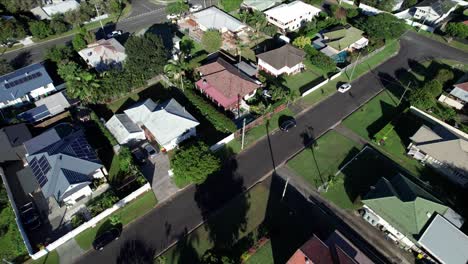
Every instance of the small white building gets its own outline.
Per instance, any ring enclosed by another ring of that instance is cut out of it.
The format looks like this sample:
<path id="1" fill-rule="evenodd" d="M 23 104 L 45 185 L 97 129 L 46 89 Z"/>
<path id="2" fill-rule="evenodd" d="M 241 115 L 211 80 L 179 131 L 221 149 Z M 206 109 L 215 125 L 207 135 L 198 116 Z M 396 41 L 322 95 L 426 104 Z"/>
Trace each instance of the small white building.
<path id="1" fill-rule="evenodd" d="M 175 148 L 181 142 L 191 137 L 196 136 L 196 127 L 200 124 L 191 114 L 174 99 L 169 100 L 160 104 L 155 103 L 150 98 L 124 111 L 124 114 L 112 117 L 105 125 L 116 138 L 120 144 L 124 144 L 141 140 L 146 139 L 157 142 L 162 149 L 169 150 Z"/>
<path id="2" fill-rule="evenodd" d="M 279 48 L 257 55 L 258 61 L 258 70 L 262 70 L 276 77 L 282 74 L 292 75 L 297 73 L 301 71 L 304 67 L 303 61 L 305 57 L 305 52 L 289 44 L 287 44 Z"/>
<path id="3" fill-rule="evenodd" d="M 4 75 L 0 77 L 0 108 L 2 108 L 36 100 L 40 97 L 45 96 L 57 90 L 51 78 L 42 64 L 38 63 L 39 64 L 33 64 Z"/>
<path id="4" fill-rule="evenodd" d="M 456 1 L 448 0 L 425 0 L 415 6 L 413 16 L 413 18 L 424 22 L 430 24 L 436 24 L 443 20 L 452 12 L 456 9 L 457 5 Z"/>
<path id="5" fill-rule="evenodd" d="M 305 3 L 301 1 L 295 1 L 288 4 L 282 4 L 266 11 L 263 13 L 266 15 L 268 22 L 276 26 L 283 32 L 288 32 L 297 30 L 301 27 L 307 22 L 312 20 L 313 17 L 318 15 L 321 11 L 320 9 L 311 5 Z"/>
<path id="6" fill-rule="evenodd" d="M 65 0 L 63 1 L 52 1 L 52 3 L 46 5 L 40 6 L 38 6 L 30 10 L 35 16 L 42 20 L 43 19 L 51 19 L 53 15 L 59 14 L 63 14 L 69 11 L 77 10 L 80 6 L 80 4 L 75 0 Z"/>
<path id="7" fill-rule="evenodd" d="M 115 67 L 120 68 L 123 62 L 127 56 L 125 52 L 125 47 L 118 42 L 114 37 L 109 39 L 101 39 L 94 43 L 90 44 L 84 49 L 79 51 L 78 53 L 89 66 L 89 67 L 94 68 L 98 71 L 104 71 Z"/>

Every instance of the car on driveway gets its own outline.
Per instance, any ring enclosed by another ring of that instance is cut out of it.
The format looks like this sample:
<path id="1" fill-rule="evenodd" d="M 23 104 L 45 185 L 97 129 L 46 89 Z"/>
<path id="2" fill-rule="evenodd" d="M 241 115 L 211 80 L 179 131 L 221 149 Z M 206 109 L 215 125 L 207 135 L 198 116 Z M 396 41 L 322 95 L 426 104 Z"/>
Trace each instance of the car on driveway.
<path id="1" fill-rule="evenodd" d="M 123 31 L 122 33 L 122 30 L 118 30 L 114 31 L 110 32 L 112 33 L 107 34 L 107 38 L 111 38 L 122 35 Z"/>
<path id="2" fill-rule="evenodd" d="M 286 120 L 281 123 L 279 127 L 281 131 L 287 132 L 291 129 L 295 127 L 296 127 L 297 124 L 295 119 L 293 118 L 289 118 L 291 119 Z"/>
<path id="3" fill-rule="evenodd" d="M 174 14 L 169 14 L 165 17 L 169 20 L 176 20 L 178 17 L 178 15 Z"/>
<path id="4" fill-rule="evenodd" d="M 146 157 L 142 150 L 140 148 L 136 148 L 132 150 L 132 154 L 133 156 L 135 161 L 140 165 L 144 165 L 146 162 Z"/>
<path id="5" fill-rule="evenodd" d="M 340 93 L 344 93 L 349 90 L 351 89 L 352 85 L 349 83 L 345 83 L 341 85 L 340 86 L 338 89 L 338 90 Z"/>
<path id="6" fill-rule="evenodd" d="M 157 153 L 158 153 L 156 149 L 149 143 L 147 142 L 142 145 L 142 147 L 146 152 L 148 156 L 148 158 L 151 158 L 149 159 L 156 157 Z"/>
<path id="7" fill-rule="evenodd" d="M 107 245 L 113 241 L 116 240 L 118 240 L 121 234 L 121 232 L 120 230 L 116 228 L 109 229 L 111 230 L 106 231 L 97 237 L 93 242 L 93 248 L 96 250 L 102 251 L 106 245 Z"/>
<path id="8" fill-rule="evenodd" d="M 202 9 L 204 7 L 201 5 L 192 5 L 189 10 L 191 12 L 196 12 Z"/>
<path id="9" fill-rule="evenodd" d="M 41 224 L 40 217 L 37 211 L 32 202 L 30 202 L 20 208 L 21 219 L 24 225 L 30 230 L 34 230 L 38 228 Z"/>

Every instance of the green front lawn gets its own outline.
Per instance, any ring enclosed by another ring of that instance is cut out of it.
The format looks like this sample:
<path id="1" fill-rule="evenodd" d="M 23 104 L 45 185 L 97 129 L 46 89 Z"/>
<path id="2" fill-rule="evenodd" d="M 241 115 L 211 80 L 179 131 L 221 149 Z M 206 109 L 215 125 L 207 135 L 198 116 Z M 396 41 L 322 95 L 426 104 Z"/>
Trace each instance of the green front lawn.
<path id="1" fill-rule="evenodd" d="M 40 258 L 36 260 L 32 260 L 29 262 L 26 263 L 33 264 L 58 264 L 60 263 L 60 259 L 58 254 L 55 249 L 54 251 L 49 252 L 47 255 Z"/>
<path id="2" fill-rule="evenodd" d="M 279 118 L 282 116 L 293 116 L 292 111 L 287 108 L 279 113 L 274 114 L 268 122 L 268 128 L 266 119 L 263 124 L 258 125 L 245 133 L 244 145 L 244 149 L 251 145 L 266 135 L 268 130 L 270 133 L 279 127 Z M 238 153 L 242 151 L 241 148 L 242 143 L 241 142 L 241 136 L 231 141 L 226 146 L 230 151 L 234 153 Z"/>
<path id="3" fill-rule="evenodd" d="M 422 30 L 417 33 L 419 34 L 429 38 L 443 43 L 443 44 L 448 45 L 453 47 L 464 51 L 468 51 L 468 44 L 466 44 L 462 42 L 455 39 L 449 42 L 447 40 L 445 37 L 438 34 L 432 33 Z M 411 29 L 417 31 L 417 29 L 413 28 Z"/>
<path id="4" fill-rule="evenodd" d="M 268 186 L 259 183 L 246 193 L 240 195 L 227 203 L 220 211 L 209 217 L 205 223 L 190 233 L 187 237 L 179 239 L 179 242 L 168 250 L 163 254 L 167 263 L 192 263 L 194 259 L 201 257 L 205 251 L 215 246 L 220 246 L 225 244 L 234 245 L 236 241 L 253 231 L 264 221 L 267 209 L 269 194 Z"/>
<path id="5" fill-rule="evenodd" d="M 298 95 L 299 95 L 303 92 L 305 88 L 316 80 L 323 76 L 324 72 L 320 69 L 313 65 L 307 60 L 304 63 L 306 67 L 306 70 L 300 73 L 292 75 L 286 76 L 284 77 L 285 81 L 285 84 L 290 90 L 297 91 Z"/>
<path id="6" fill-rule="evenodd" d="M 118 216 L 123 226 L 127 225 L 134 220 L 142 216 L 154 208 L 157 203 L 156 197 L 155 197 L 153 192 L 150 190 L 140 196 L 135 200 L 131 202 L 124 207 L 118 210 L 111 215 L 100 222 L 93 228 L 90 228 L 84 231 L 75 237 L 75 239 L 78 244 L 83 250 L 87 250 L 91 248 L 92 243 L 97 235 L 107 230 L 112 226 L 109 219 L 112 216 Z"/>
<path id="7" fill-rule="evenodd" d="M 274 264 L 275 262 L 274 260 L 272 248 L 271 241 L 269 241 L 256 251 L 255 254 L 250 257 L 245 263 L 246 264 Z"/>
<path id="8" fill-rule="evenodd" d="M 387 44 L 383 50 L 369 58 L 355 67 L 355 71 L 353 76 L 353 80 L 354 80 L 365 74 L 387 60 L 394 54 L 399 51 L 400 46 L 398 41 L 394 41 Z M 349 82 L 350 75 L 353 69 L 349 69 L 343 73 L 337 78 L 329 82 L 316 91 L 315 91 L 308 95 L 303 98 L 303 102 L 308 105 L 313 105 L 324 99 L 337 91 L 338 83 L 345 82 Z"/>
<path id="9" fill-rule="evenodd" d="M 288 162 L 287 164 L 294 172 L 302 177 L 312 185 L 317 188 L 326 182 L 337 172 L 339 168 L 357 153 L 359 152 L 360 146 L 351 140 L 334 131 L 330 131 L 317 140 L 317 145 L 305 149 L 298 155 Z"/>

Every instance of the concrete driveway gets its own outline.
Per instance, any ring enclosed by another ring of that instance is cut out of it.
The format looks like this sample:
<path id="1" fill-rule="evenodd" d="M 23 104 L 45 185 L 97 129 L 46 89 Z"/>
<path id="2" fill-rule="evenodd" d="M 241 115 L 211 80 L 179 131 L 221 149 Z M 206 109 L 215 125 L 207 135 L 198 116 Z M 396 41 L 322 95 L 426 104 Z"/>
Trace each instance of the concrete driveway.
<path id="1" fill-rule="evenodd" d="M 169 198 L 173 195 L 180 190 L 174 183 L 168 172 L 170 168 L 170 164 L 168 156 L 166 153 L 159 153 L 153 158 L 149 158 L 147 162 L 143 165 L 141 167 L 142 172 L 145 177 L 151 184 L 154 193 L 159 203 Z"/>

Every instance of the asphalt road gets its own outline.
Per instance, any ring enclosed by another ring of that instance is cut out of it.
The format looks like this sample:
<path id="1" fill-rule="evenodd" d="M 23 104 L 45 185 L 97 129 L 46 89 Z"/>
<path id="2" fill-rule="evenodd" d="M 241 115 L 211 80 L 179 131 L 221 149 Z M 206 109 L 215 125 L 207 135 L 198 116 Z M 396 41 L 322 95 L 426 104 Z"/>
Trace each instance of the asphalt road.
<path id="1" fill-rule="evenodd" d="M 204 184 L 198 187 L 192 186 L 177 195 L 171 200 L 159 206 L 123 230 L 121 239 L 112 243 L 101 252 L 90 251 L 77 261 L 79 263 L 115 263 L 121 248 L 126 241 L 135 240 L 141 241 L 159 253 L 202 222 L 208 215 L 234 196 L 256 183 L 259 179 L 272 173 L 275 168 L 286 161 L 300 151 L 314 140 L 354 111 L 361 105 L 386 88 L 383 85 L 395 76 L 395 72 L 408 69 L 410 60 L 421 61 L 433 58 L 444 58 L 459 61 L 468 65 L 468 55 L 462 51 L 455 49 L 413 33 L 409 32 L 401 38 L 401 49 L 397 56 L 392 58 L 372 71 L 353 82 L 352 93 L 336 93 L 312 108 L 302 113 L 297 119 L 298 126 L 286 133 L 280 132 L 274 132 L 237 156 L 228 164 L 224 168 L 222 173 L 215 178 L 210 179 Z"/>
<path id="2" fill-rule="evenodd" d="M 154 3 L 149 0 L 134 0 L 132 3 L 132 11 L 128 17 L 119 21 L 115 25 L 105 26 L 106 34 L 116 29 L 131 33 L 137 32 L 142 29 L 149 27 L 154 24 L 161 23 L 167 21 L 165 11 L 164 5 Z M 49 48 L 66 43 L 72 40 L 73 36 L 69 36 L 52 40 L 36 44 L 32 46 L 23 48 L 6 53 L 0 56 L 2 58 L 13 62 L 13 64 L 18 66 L 23 67 L 29 64 L 40 62 L 44 59 L 45 54 Z M 203 4 L 203 0 L 191 0 L 190 3 L 195 4 Z M 217 0 L 212 0 L 211 4 L 215 4 Z M 208 6 L 210 5 L 210 1 L 206 1 Z M 94 31 L 101 31 L 98 29 Z M 98 33 L 96 34 L 100 35 L 102 34 Z"/>

